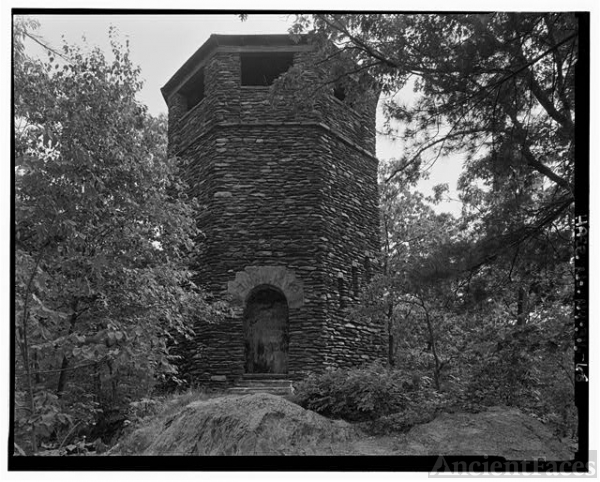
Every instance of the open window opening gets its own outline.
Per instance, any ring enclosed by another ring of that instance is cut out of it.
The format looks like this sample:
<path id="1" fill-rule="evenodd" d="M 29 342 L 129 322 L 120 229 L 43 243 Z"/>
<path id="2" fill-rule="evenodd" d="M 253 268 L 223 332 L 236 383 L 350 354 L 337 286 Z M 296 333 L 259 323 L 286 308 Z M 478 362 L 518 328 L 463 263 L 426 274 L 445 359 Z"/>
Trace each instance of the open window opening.
<path id="1" fill-rule="evenodd" d="M 371 261 L 369 257 L 367 255 L 364 260 L 364 266 L 366 282 L 370 283 L 372 276 L 372 272 Z"/>
<path id="2" fill-rule="evenodd" d="M 188 111 L 198 104 L 205 97 L 204 67 L 202 68 L 192 76 L 180 90 L 179 92 L 186 100 Z"/>
<path id="3" fill-rule="evenodd" d="M 287 71 L 293 64 L 293 53 L 276 53 L 251 53 L 241 54 L 241 86 L 267 86 L 272 85 L 276 78 Z"/>
<path id="4" fill-rule="evenodd" d="M 346 91 L 344 87 L 340 85 L 334 87 L 333 92 L 334 97 L 341 101 L 344 101 L 346 97 Z"/>

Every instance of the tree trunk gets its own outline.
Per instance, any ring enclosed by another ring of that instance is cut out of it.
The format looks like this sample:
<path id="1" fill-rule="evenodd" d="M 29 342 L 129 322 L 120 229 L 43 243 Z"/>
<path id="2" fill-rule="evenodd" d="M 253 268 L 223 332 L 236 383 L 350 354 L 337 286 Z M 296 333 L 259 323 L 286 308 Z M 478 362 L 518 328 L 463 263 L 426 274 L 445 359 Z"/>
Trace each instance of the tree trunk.
<path id="1" fill-rule="evenodd" d="M 33 384 L 30 366 L 27 330 L 27 319 L 29 315 L 26 301 L 23 316 L 23 324 L 22 335 L 21 352 L 26 373 L 27 387 L 29 398 L 29 409 L 32 420 L 36 414 Z M 35 422 L 32 422 L 31 429 L 31 436 L 32 454 L 37 454 L 37 431 Z"/>
<path id="2" fill-rule="evenodd" d="M 111 389 L 111 396 L 112 398 L 111 403 L 115 403 L 117 399 L 118 391 L 117 375 L 115 367 L 112 360 L 108 360 L 107 363 L 109 370 Z"/>
<path id="3" fill-rule="evenodd" d="M 22 325 L 18 330 L 20 337 L 19 344 L 25 370 L 26 376 L 30 415 L 33 420 L 36 415 L 35 400 L 29 353 L 28 327 L 29 315 L 29 303 L 32 293 L 32 288 L 33 282 L 43 255 L 43 248 L 38 256 L 36 263 L 29 278 L 25 294 L 22 316 Z M 32 447 L 32 453 L 35 455 L 38 449 L 37 444 L 37 431 L 35 422 L 31 423 L 31 434 L 30 438 Z"/>
<path id="4" fill-rule="evenodd" d="M 436 342 L 433 328 L 429 313 L 425 308 L 425 316 L 429 334 L 429 341 L 435 364 L 434 369 L 434 381 L 436 389 L 439 390 L 440 388 L 440 382 L 441 362 L 439 358 L 437 353 Z"/>
<path id="5" fill-rule="evenodd" d="M 35 379 L 35 383 L 39 385 L 41 383 L 41 379 L 39 371 L 40 370 L 39 365 L 38 357 L 38 353 L 34 351 L 32 354 L 33 361 L 32 362 L 34 371 Z"/>
<path id="6" fill-rule="evenodd" d="M 57 387 L 57 394 L 58 398 L 61 398 L 64 392 L 67 376 L 67 369 L 69 365 L 69 360 L 66 355 L 63 355 Z M 68 331 L 68 335 L 71 335 L 73 333 L 75 324 L 78 316 L 77 310 L 78 306 L 78 301 L 74 300 L 72 305 L 73 313 L 70 319 L 70 323 Z"/>
<path id="7" fill-rule="evenodd" d="M 388 307 L 387 319 L 388 339 L 388 364 L 391 368 L 395 366 L 395 352 L 393 326 L 393 305 L 391 302 Z"/>
<path id="8" fill-rule="evenodd" d="M 102 391 L 101 372 L 100 374 L 101 367 L 100 363 L 96 362 L 93 368 L 93 379 L 95 395 L 94 400 L 96 403 L 101 404 L 102 400 L 101 393 L 102 395 Z"/>
<path id="9" fill-rule="evenodd" d="M 527 301 L 526 298 L 526 293 L 524 287 L 521 286 L 518 291 L 517 312 L 517 326 L 522 326 L 526 324 L 527 311 L 526 306 Z"/>
<path id="10" fill-rule="evenodd" d="M 63 359 L 61 365 L 59 378 L 57 386 L 57 398 L 61 398 L 64 392 L 64 388 L 66 383 L 67 374 L 67 370 L 69 363 L 67 356 L 63 356 Z"/>

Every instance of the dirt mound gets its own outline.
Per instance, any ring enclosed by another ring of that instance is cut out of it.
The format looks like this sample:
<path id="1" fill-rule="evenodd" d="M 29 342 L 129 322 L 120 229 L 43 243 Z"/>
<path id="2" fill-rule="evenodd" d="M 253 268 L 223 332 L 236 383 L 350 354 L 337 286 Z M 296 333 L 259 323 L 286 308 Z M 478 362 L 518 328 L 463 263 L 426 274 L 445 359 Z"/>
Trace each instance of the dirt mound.
<path id="1" fill-rule="evenodd" d="M 277 396 L 268 394 L 228 396 L 192 402 L 154 417 L 120 441 L 107 455 L 480 455 L 501 456 L 514 460 L 533 460 L 539 458 L 550 460 L 568 460 L 573 456 L 566 446 L 556 440 L 542 423 L 514 408 L 494 407 L 485 412 L 442 414 L 429 423 L 415 426 L 407 432 L 403 423 L 390 426 L 386 434 L 365 433 L 358 425 L 328 419 Z M 393 422 L 388 416 L 382 423 Z"/>
<path id="2" fill-rule="evenodd" d="M 570 460 L 572 455 L 568 448 L 556 440 L 550 432 L 542 423 L 514 408 L 492 407 L 486 411 L 476 414 L 464 413 L 442 414 L 429 423 L 413 427 L 406 436 L 406 444 L 398 449 L 403 455 L 489 455 L 501 456 L 513 460 L 531 460 L 542 458 L 549 460 Z"/>
<path id="3" fill-rule="evenodd" d="M 146 455 L 294 455 L 327 453 L 328 446 L 350 439 L 355 431 L 351 425 L 342 421 L 333 421 L 298 406 L 280 397 L 269 394 L 240 395 L 208 400 L 192 402 L 176 414 L 135 431 L 118 445 L 112 453 L 125 455 L 132 453 Z"/>

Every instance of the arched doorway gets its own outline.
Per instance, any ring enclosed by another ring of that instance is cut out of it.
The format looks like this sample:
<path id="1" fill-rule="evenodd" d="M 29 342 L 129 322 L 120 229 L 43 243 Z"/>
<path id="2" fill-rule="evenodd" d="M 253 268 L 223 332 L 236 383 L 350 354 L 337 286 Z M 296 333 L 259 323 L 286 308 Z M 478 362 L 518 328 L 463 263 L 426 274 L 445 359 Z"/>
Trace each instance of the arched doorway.
<path id="1" fill-rule="evenodd" d="M 252 291 L 246 303 L 244 318 L 245 349 L 246 357 L 245 369 L 246 373 L 287 373 L 288 337 L 288 304 L 285 296 L 278 290 L 270 286 L 261 286 Z"/>

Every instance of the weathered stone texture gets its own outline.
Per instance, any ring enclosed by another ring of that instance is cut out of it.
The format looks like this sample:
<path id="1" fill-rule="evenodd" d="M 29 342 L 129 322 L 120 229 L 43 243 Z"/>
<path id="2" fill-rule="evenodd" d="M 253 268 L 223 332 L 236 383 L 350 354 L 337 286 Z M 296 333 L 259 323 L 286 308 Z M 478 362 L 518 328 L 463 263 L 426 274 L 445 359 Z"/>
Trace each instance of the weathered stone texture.
<path id="1" fill-rule="evenodd" d="M 244 373 L 244 303 L 257 286 L 271 286 L 283 293 L 289 305 L 288 376 L 297 378 L 309 371 L 319 371 L 329 366 L 349 366 L 382 358 L 383 327 L 370 323 L 347 320 L 348 310 L 354 302 L 356 284 L 366 283 L 365 260 L 378 250 L 377 161 L 374 156 L 376 95 L 368 106 L 356 111 L 328 94 L 317 100 L 315 109 L 300 112 L 285 104 L 273 106 L 268 101 L 269 87 L 247 87 L 240 84 L 240 52 L 219 48 L 208 54 L 204 60 L 205 98 L 188 112 L 177 93 L 166 93 L 169 105 L 169 151 L 190 162 L 186 173 L 191 193 L 201 204 L 197 219 L 205 237 L 197 259 L 200 282 L 216 295 L 233 297 L 234 315 L 217 325 L 206 325 L 199 319 L 196 327 L 197 339 L 189 345 L 183 368 L 196 380 L 233 381 Z M 296 53 L 295 62 L 302 62 L 311 53 L 307 45 L 305 51 Z"/>
<path id="2" fill-rule="evenodd" d="M 288 306 L 295 309 L 304 305 L 304 295 L 302 282 L 296 277 L 294 273 L 281 266 L 262 266 L 260 267 L 248 267 L 242 272 L 236 273 L 235 280 L 228 282 L 227 292 L 232 296 L 232 302 L 243 306 L 251 292 L 256 286 L 267 285 L 272 286 L 278 289 L 286 297 Z"/>

